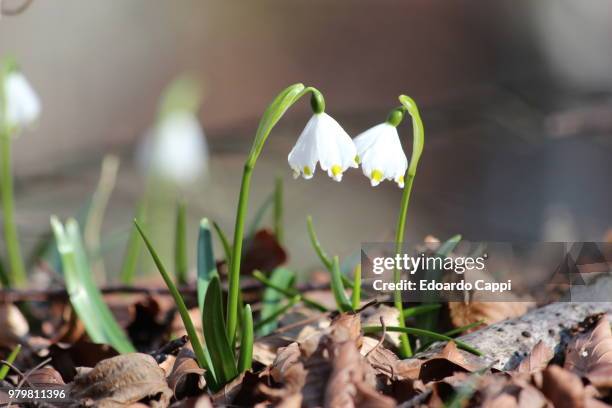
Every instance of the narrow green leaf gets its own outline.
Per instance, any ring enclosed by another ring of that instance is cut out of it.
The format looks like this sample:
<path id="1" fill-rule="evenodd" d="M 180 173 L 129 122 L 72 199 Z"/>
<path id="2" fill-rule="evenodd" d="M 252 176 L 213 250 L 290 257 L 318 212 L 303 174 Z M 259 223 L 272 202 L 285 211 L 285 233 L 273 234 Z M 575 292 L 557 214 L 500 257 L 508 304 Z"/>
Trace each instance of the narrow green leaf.
<path id="1" fill-rule="evenodd" d="M 226 264 L 229 265 L 231 264 L 232 256 L 232 249 L 226 235 L 217 223 L 213 221 L 213 227 L 215 230 L 222 244 L 224 251 L 226 259 Z"/>
<path id="2" fill-rule="evenodd" d="M 416 306 L 404 309 L 404 319 L 411 317 L 420 315 L 439 310 L 441 308 L 441 304 L 426 304 L 422 305 Z"/>
<path id="3" fill-rule="evenodd" d="M 186 204 L 184 202 L 180 202 L 177 206 L 176 214 L 175 233 L 174 259 L 175 261 L 175 277 L 178 285 L 186 285 L 188 280 L 187 276 L 188 272 L 187 238 Z"/>
<path id="4" fill-rule="evenodd" d="M 7 364 L 3 364 L 0 369 L 0 381 L 4 380 L 10 369 L 10 365 L 12 365 L 15 361 L 17 357 L 21 350 L 22 347 L 19 343 L 11 352 L 5 360 Z"/>
<path id="5" fill-rule="evenodd" d="M 458 347 L 478 356 L 483 356 L 482 352 L 463 342 L 442 334 L 426 330 L 414 328 L 391 326 L 365 326 L 361 328 L 365 334 L 377 333 L 385 330 L 389 332 L 397 332 L 419 336 L 428 337 L 441 341 L 454 341 Z"/>
<path id="6" fill-rule="evenodd" d="M 121 353 L 126 353 L 136 351 L 125 333 L 118 324 L 104 300 L 101 293 L 93 281 L 93 277 L 81 238 L 77 222 L 73 219 L 68 220 L 65 228 L 56 217 L 52 217 L 51 222 L 62 261 L 65 282 L 71 303 L 83 323 L 90 338 L 97 343 L 106 343 L 110 344 Z"/>
<path id="7" fill-rule="evenodd" d="M 352 305 L 352 309 L 355 310 L 359 309 L 361 302 L 361 265 L 360 263 L 356 265 L 354 272 L 354 278 L 353 289 L 351 299 Z"/>
<path id="8" fill-rule="evenodd" d="M 269 324 L 276 321 L 278 319 L 283 315 L 296 304 L 300 301 L 300 296 L 294 296 L 293 298 L 289 299 L 288 303 L 283 306 L 279 306 L 279 308 L 275 310 L 273 314 L 271 314 L 257 322 L 254 327 L 256 331 L 257 331 Z M 276 323 L 274 327 L 277 327 Z"/>
<path id="9" fill-rule="evenodd" d="M 331 274 L 331 288 L 337 305 L 339 310 L 344 312 L 351 311 L 352 307 L 346 295 L 343 283 L 341 278 L 341 274 L 339 264 L 339 260 L 337 256 L 334 256 L 332 263 Z"/>
<path id="10" fill-rule="evenodd" d="M 453 337 L 460 334 L 464 333 L 466 331 L 479 326 L 485 322 L 482 320 L 476 322 L 450 330 L 442 334 L 446 336 Z M 425 350 L 432 344 L 435 342 L 430 341 L 429 342 L 425 342 L 421 345 L 417 351 L 418 352 Z"/>
<path id="11" fill-rule="evenodd" d="M 453 236 L 446 241 L 442 244 L 440 246 L 436 252 L 436 255 L 444 257 L 447 257 L 456 247 L 459 243 L 463 237 L 459 234 Z"/>
<path id="12" fill-rule="evenodd" d="M 265 289 L 262 299 L 262 309 L 259 317 L 264 320 L 273 315 L 281 308 L 280 301 L 283 297 L 283 294 L 272 288 L 269 287 Z M 283 268 L 276 268 L 269 277 L 269 281 L 276 286 L 283 289 L 288 290 L 292 287 L 295 281 L 295 273 L 289 269 Z M 268 324 L 260 326 L 257 331 L 258 336 L 263 336 L 268 334 L 276 329 L 277 325 L 277 321 L 270 321 Z"/>
<path id="13" fill-rule="evenodd" d="M 317 255 L 323 264 L 327 269 L 331 271 L 333 264 L 333 262 L 325 252 L 322 247 L 313 226 L 312 216 L 308 215 L 307 218 L 307 227 L 310 241 Z"/>
<path id="14" fill-rule="evenodd" d="M 141 250 L 141 245 L 142 241 L 136 228 L 132 226 L 129 237 L 126 250 L 123 261 L 120 278 L 122 283 L 127 284 L 132 284 L 135 277 Z M 139 205 L 136 211 L 135 219 L 142 224 L 145 222 L 146 212 L 146 202 L 142 201 Z"/>
<path id="15" fill-rule="evenodd" d="M 271 207 L 274 202 L 274 194 L 273 192 L 268 195 L 264 201 L 257 210 L 253 219 L 249 225 L 247 231 L 246 238 L 249 239 L 253 237 L 256 233 L 259 228 L 266 213 Z"/>
<path id="16" fill-rule="evenodd" d="M 3 259 L 0 258 L 0 284 L 1 282 L 3 288 L 10 288 L 10 283 L 9 278 L 7 272 L 5 268 Z"/>
<path id="17" fill-rule="evenodd" d="M 254 332 L 252 312 L 249 303 L 244 306 L 242 322 L 241 338 L 240 345 L 240 350 L 238 364 L 238 372 L 241 373 L 251 369 L 252 365 L 252 361 L 254 338 Z"/>
<path id="18" fill-rule="evenodd" d="M 204 303 L 206 291 L 210 281 L 213 277 L 218 276 L 218 273 L 212 245 L 212 236 L 208 219 L 205 218 L 201 220 L 200 225 L 197 248 L 197 286 L 198 304 L 202 317 L 204 317 Z"/>
<path id="19" fill-rule="evenodd" d="M 219 384 L 225 384 L 230 381 L 238 375 L 235 356 L 226 331 L 220 282 L 218 277 L 213 277 L 209 283 L 205 299 L 204 308 L 207 317 L 203 319 L 203 327 L 205 340 L 210 352 L 213 365 Z"/>
<path id="20" fill-rule="evenodd" d="M 282 245 L 283 239 L 284 239 L 283 216 L 284 211 L 283 204 L 283 179 L 281 176 L 277 176 L 275 184 L 274 199 L 274 231 L 277 242 Z"/>
<path id="21" fill-rule="evenodd" d="M 264 274 L 259 271 L 254 271 L 252 276 L 266 286 L 275 290 L 281 293 L 288 298 L 292 298 L 296 296 L 305 304 L 322 312 L 329 312 L 328 308 L 320 303 L 300 294 L 296 291 L 292 289 L 286 289 L 278 286 L 271 282 Z"/>
<path id="22" fill-rule="evenodd" d="M 148 238 L 140 226 L 137 220 L 134 220 L 134 223 L 163 279 L 171 294 L 177 306 L 178 311 L 186 330 L 199 365 L 211 374 L 207 381 L 212 379 L 212 386 L 218 383 L 218 378 L 216 374 L 212 369 L 213 367 L 210 356 L 207 349 L 203 348 L 198 336 L 195 328 L 183 299 L 177 288 L 158 255 Z"/>

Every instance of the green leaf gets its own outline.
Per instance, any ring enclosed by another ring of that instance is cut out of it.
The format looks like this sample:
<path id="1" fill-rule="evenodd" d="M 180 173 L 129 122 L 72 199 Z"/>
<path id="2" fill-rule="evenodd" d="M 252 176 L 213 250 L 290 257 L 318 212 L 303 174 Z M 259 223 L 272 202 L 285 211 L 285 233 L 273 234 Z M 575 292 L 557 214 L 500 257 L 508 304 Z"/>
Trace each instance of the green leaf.
<path id="1" fill-rule="evenodd" d="M 187 235 L 186 206 L 184 202 L 180 202 L 177 206 L 175 230 L 175 252 L 174 256 L 175 264 L 175 274 L 177 285 L 186 285 L 187 283 L 188 264 L 187 245 Z"/>
<path id="2" fill-rule="evenodd" d="M 205 340 L 210 352 L 215 373 L 216 373 L 219 384 L 226 384 L 238 375 L 234 353 L 226 331 L 220 282 L 218 277 L 213 277 L 209 283 L 205 298 L 204 309 L 207 317 L 203 319 L 203 327 Z"/>
<path id="3" fill-rule="evenodd" d="M 254 337 L 254 332 L 252 312 L 249 304 L 244 306 L 242 322 L 242 326 L 239 358 L 238 363 L 238 371 L 241 373 L 251 369 L 252 365 L 252 361 Z"/>
<path id="4" fill-rule="evenodd" d="M 466 331 L 476 327 L 481 326 L 484 322 L 483 320 L 479 320 L 479 321 L 471 323 L 467 325 L 456 328 L 443 333 L 446 336 L 452 337 L 465 332 Z M 432 344 L 435 342 L 431 341 L 429 342 L 425 342 L 421 345 L 417 351 L 418 352 L 425 350 Z"/>
<path id="5" fill-rule="evenodd" d="M 259 319 L 264 320 L 273 315 L 281 308 L 280 301 L 284 296 L 279 292 L 273 288 L 267 287 L 264 292 L 262 300 L 262 308 Z M 276 286 L 283 289 L 288 290 L 292 287 L 295 281 L 295 273 L 288 269 L 280 267 L 274 270 L 270 276 L 269 281 Z M 259 326 L 257 332 L 258 336 L 263 336 L 268 334 L 275 330 L 277 326 L 277 321 L 271 321 L 270 323 Z"/>
<path id="6" fill-rule="evenodd" d="M 322 312 L 329 312 L 328 308 L 320 303 L 309 298 L 303 295 L 292 289 L 287 289 L 280 287 L 276 285 L 268 279 L 267 279 L 265 275 L 259 271 L 254 271 L 252 276 L 266 286 L 275 290 L 283 294 L 288 298 L 292 298 L 297 296 L 304 304 L 316 309 Z"/>
<path id="7" fill-rule="evenodd" d="M 482 352 L 463 342 L 445 335 L 430 331 L 421 329 L 404 327 L 390 326 L 382 327 L 384 326 L 366 326 L 362 327 L 364 334 L 369 334 L 381 332 L 385 330 L 389 332 L 397 332 L 430 338 L 441 341 L 454 341 L 458 347 L 478 356 L 483 356 Z"/>
<path id="8" fill-rule="evenodd" d="M 133 226 L 132 226 L 129 237 L 126 250 L 123 261 L 120 278 L 122 283 L 127 284 L 132 284 L 134 280 L 135 276 L 141 249 L 141 242 L 142 242 L 137 229 Z M 146 215 L 146 202 L 142 201 L 139 205 L 136 211 L 135 219 L 140 223 L 144 223 Z"/>
<path id="9" fill-rule="evenodd" d="M 249 225 L 246 236 L 247 239 L 251 238 L 254 236 L 262 222 L 264 216 L 267 211 L 272 205 L 274 201 L 274 196 L 271 192 L 257 210 L 253 219 Z"/>
<path id="10" fill-rule="evenodd" d="M 283 240 L 284 236 L 283 219 L 283 215 L 284 211 L 283 206 L 283 177 L 278 176 L 275 183 L 274 198 L 274 232 L 277 242 L 282 245 Z"/>
<path id="11" fill-rule="evenodd" d="M 201 220 L 197 248 L 197 285 L 198 305 L 202 316 L 204 316 L 204 304 L 205 296 L 210 280 L 214 277 L 219 277 L 218 273 L 212 245 L 212 238 L 209 223 L 209 221 L 205 218 Z"/>
<path id="12" fill-rule="evenodd" d="M 232 256 L 232 249 L 226 235 L 217 223 L 213 221 L 213 227 L 215 230 L 222 244 L 224 251 L 226 259 L 226 264 L 229 265 L 231 264 Z"/>
<path id="13" fill-rule="evenodd" d="M 331 271 L 333 264 L 332 260 L 329 257 L 325 252 L 322 247 L 313 226 L 312 216 L 308 215 L 307 218 L 307 227 L 310 240 L 311 244 L 313 247 L 317 255 L 323 264 L 327 269 Z"/>
<path id="14" fill-rule="evenodd" d="M 354 272 L 354 278 L 353 289 L 351 299 L 352 304 L 352 308 L 355 312 L 355 310 L 359 309 L 361 302 L 361 265 L 360 263 L 356 265 Z"/>
<path id="15" fill-rule="evenodd" d="M 0 258 L 0 282 L 4 288 L 10 288 L 10 283 L 8 275 L 4 265 L 4 262 L 2 258 Z"/>
<path id="16" fill-rule="evenodd" d="M 270 315 L 256 323 L 254 327 L 256 331 L 268 325 L 272 322 L 274 322 L 283 315 L 296 304 L 300 301 L 300 296 L 295 296 L 289 299 L 288 303 L 283 306 L 281 306 Z"/>
<path id="17" fill-rule="evenodd" d="M 422 305 L 416 306 L 404 309 L 403 313 L 404 319 L 408 319 L 407 318 L 429 313 L 433 311 L 437 311 L 441 308 L 441 304 L 426 304 Z"/>
<path id="18" fill-rule="evenodd" d="M 218 378 L 212 369 L 213 367 L 209 353 L 207 349 L 203 348 L 198 336 L 196 330 L 184 301 L 177 288 L 158 255 L 152 244 L 140 226 L 137 220 L 134 220 L 134 224 L 143 240 L 168 289 L 176 304 L 178 311 L 186 330 L 199 365 L 206 370 L 209 375 L 207 379 L 213 387 L 218 383 Z"/>
<path id="19" fill-rule="evenodd" d="M 15 361 L 17 357 L 21 350 L 22 347 L 19 343 L 11 352 L 5 361 L 9 364 L 3 364 L 0 369 L 0 381 L 4 380 L 9 371 L 10 367 Z"/>
<path id="20" fill-rule="evenodd" d="M 352 307 L 346 295 L 343 283 L 341 277 L 341 275 L 338 256 L 334 256 L 332 264 L 331 273 L 331 288 L 337 305 L 339 310 L 345 312 L 352 311 Z"/>
<path id="21" fill-rule="evenodd" d="M 118 324 L 104 300 L 101 293 L 93 281 L 92 274 L 82 242 L 77 222 L 73 219 L 68 220 L 65 228 L 56 217 L 52 217 L 51 222 L 62 261 L 65 282 L 71 303 L 80 319 L 83 323 L 89 336 L 93 342 L 110 344 L 121 353 L 126 353 L 136 351 L 125 333 Z"/>
<path id="22" fill-rule="evenodd" d="M 442 244 L 440 246 L 436 252 L 436 255 L 444 257 L 447 257 L 456 247 L 459 243 L 463 237 L 459 234 L 453 236 L 446 241 Z"/>

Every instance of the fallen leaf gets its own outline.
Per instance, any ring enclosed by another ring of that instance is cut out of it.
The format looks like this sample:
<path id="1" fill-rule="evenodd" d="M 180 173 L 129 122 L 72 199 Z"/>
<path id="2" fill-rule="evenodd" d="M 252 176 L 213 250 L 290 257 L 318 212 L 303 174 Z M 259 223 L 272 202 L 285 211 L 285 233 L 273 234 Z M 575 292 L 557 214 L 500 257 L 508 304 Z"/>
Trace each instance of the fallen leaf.
<path id="1" fill-rule="evenodd" d="M 466 352 L 459 350 L 453 341 L 447 343 L 443 349 L 439 353 L 421 363 L 419 375 L 419 379 L 426 383 L 433 381 L 437 381 L 449 377 L 458 372 L 473 372 L 477 370 L 485 368 L 486 364 L 476 357 Z"/>
<path id="2" fill-rule="evenodd" d="M 161 408 L 168 406 L 172 393 L 166 382 L 164 372 L 150 355 L 139 353 L 128 353 L 100 361 L 94 368 L 80 374 L 75 377 L 70 395 L 84 405 L 94 405 L 101 408 L 107 408 L 124 407 L 142 400 L 147 399 L 152 407 Z"/>
<path id="3" fill-rule="evenodd" d="M 557 408 L 594 407 L 607 405 L 593 398 L 587 392 L 580 378 L 575 374 L 558 366 L 552 365 L 543 372 L 542 385 L 542 391 L 553 404 Z"/>
<path id="4" fill-rule="evenodd" d="M 399 311 L 394 307 L 390 307 L 385 305 L 381 305 L 377 308 L 367 309 L 361 313 L 362 317 L 362 324 L 365 326 L 380 326 L 382 317 L 385 326 L 399 326 Z M 397 348 L 399 345 L 399 338 L 401 333 L 395 332 L 385 332 L 385 340 Z"/>
<path id="5" fill-rule="evenodd" d="M 13 303 L 0 303 L 0 329 L 0 347 L 13 348 L 15 345 L 23 343 L 26 339 L 29 333 L 29 326 L 25 318 L 19 309 Z"/>
<path id="6" fill-rule="evenodd" d="M 168 385 L 173 392 L 176 399 L 180 400 L 188 396 L 194 396 L 201 393 L 205 386 L 204 376 L 204 370 L 199 367 L 192 351 L 186 347 L 181 349 L 176 358 L 171 372 L 167 378 Z"/>
<path id="7" fill-rule="evenodd" d="M 604 314 L 599 316 L 594 328 L 590 331 L 578 335 L 573 338 L 568 345 L 566 351 L 566 359 L 563 367 L 581 376 L 588 378 L 593 385 L 599 388 L 608 388 L 612 387 L 612 334 L 607 316 Z"/>
<path id="8" fill-rule="evenodd" d="M 56 386 L 61 386 L 65 385 L 65 383 L 59 372 L 52 367 L 47 366 L 38 369 L 30 373 L 27 378 L 28 383 L 34 386 L 39 386 L 45 388 Z"/>
<path id="9" fill-rule="evenodd" d="M 468 332 L 475 331 L 484 326 L 499 322 L 503 320 L 522 316 L 529 308 L 533 306 L 533 302 L 492 302 L 470 301 L 468 302 L 449 302 L 448 305 L 452 324 L 456 327 L 462 327 L 482 321 L 483 325 L 469 330 Z"/>
<path id="10" fill-rule="evenodd" d="M 277 267 L 285 263 L 287 259 L 287 254 L 274 235 L 270 230 L 263 229 L 256 232 L 253 238 L 245 240 L 244 247 L 243 260 L 241 264 L 241 275 L 251 275 L 254 270 L 258 270 L 264 272 L 271 272 Z"/>
<path id="11" fill-rule="evenodd" d="M 80 340 L 72 345 L 61 343 L 54 344 L 49 347 L 49 356 L 52 360 L 52 364 L 55 369 L 59 371 L 63 379 L 68 382 L 72 381 L 77 372 L 76 367 L 92 367 L 102 360 L 113 357 L 118 355 L 118 352 L 108 345 L 104 344 L 98 344 L 83 340 Z"/>
<path id="12" fill-rule="evenodd" d="M 548 364 L 554 355 L 553 350 L 540 340 L 534 347 L 529 355 L 523 359 L 519 365 L 515 370 L 515 372 L 523 374 L 531 374 L 538 371 L 542 371 Z"/>

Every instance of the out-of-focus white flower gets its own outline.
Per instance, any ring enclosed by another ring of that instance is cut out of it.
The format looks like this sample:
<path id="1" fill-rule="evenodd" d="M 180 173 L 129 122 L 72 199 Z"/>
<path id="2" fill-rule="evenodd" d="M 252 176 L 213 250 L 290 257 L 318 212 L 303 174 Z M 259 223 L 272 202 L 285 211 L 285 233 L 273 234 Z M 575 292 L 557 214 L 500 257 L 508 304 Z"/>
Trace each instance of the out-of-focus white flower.
<path id="1" fill-rule="evenodd" d="M 404 187 L 404 176 L 408 165 L 408 161 L 402 147 L 396 127 L 386 121 L 369 129 L 357 136 L 354 141 L 363 172 L 371 181 L 371 186 L 376 186 L 382 181 L 386 179 L 395 181 L 401 189 Z"/>
<path id="2" fill-rule="evenodd" d="M 155 175 L 179 184 L 190 184 L 205 174 L 208 164 L 208 148 L 204 132 L 195 114 L 185 111 L 176 111 L 164 115 L 161 120 L 146 139 L 140 153 L 141 160 Z"/>
<path id="3" fill-rule="evenodd" d="M 350 137 L 338 123 L 330 116 L 324 112 L 313 114 L 288 156 L 288 161 L 296 179 L 301 174 L 306 180 L 313 177 L 318 161 L 322 170 L 327 172 L 330 177 L 337 181 L 341 181 L 343 173 L 350 167 L 358 167 L 356 160 L 357 151 L 353 142 Z"/>
<path id="4" fill-rule="evenodd" d="M 18 71 L 12 71 L 5 75 L 3 87 L 5 106 L 3 106 L 6 123 L 11 128 L 28 126 L 38 119 L 41 109 L 40 101 L 37 95 L 23 74 Z"/>

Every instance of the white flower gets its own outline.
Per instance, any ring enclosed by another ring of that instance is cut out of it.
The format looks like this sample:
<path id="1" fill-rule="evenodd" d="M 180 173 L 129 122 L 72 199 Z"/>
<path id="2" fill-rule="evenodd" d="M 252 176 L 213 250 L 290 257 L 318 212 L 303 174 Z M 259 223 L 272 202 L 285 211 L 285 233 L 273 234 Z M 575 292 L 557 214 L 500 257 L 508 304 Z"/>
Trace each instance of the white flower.
<path id="1" fill-rule="evenodd" d="M 350 167 L 358 167 L 356 160 L 357 151 L 353 141 L 336 120 L 324 112 L 313 115 L 302 132 L 295 145 L 288 156 L 288 161 L 296 179 L 301 174 L 306 180 L 313 177 L 318 161 L 322 170 L 327 171 L 329 176 L 337 181 L 341 181 L 343 173 Z"/>
<path id="2" fill-rule="evenodd" d="M 153 130 L 152 134 L 147 137 L 139 153 L 141 160 L 146 167 L 151 169 L 156 175 L 180 184 L 188 184 L 194 182 L 205 173 L 208 163 L 208 148 L 204 132 L 196 116 L 190 112 L 182 111 L 177 111 L 165 115 L 161 121 Z"/>
<path id="3" fill-rule="evenodd" d="M 363 172 L 371 181 L 371 186 L 376 186 L 385 179 L 394 181 L 398 184 L 400 188 L 404 188 L 404 175 L 408 165 L 408 161 L 402 148 L 396 127 L 389 123 L 385 122 L 369 129 L 357 136 L 354 141 Z"/>
<path id="4" fill-rule="evenodd" d="M 24 76 L 24 75 L 17 71 L 12 71 L 5 76 L 4 83 L 4 99 L 7 104 L 3 107 L 6 121 L 9 127 L 23 127 L 31 124 L 39 117 L 41 109 L 41 105 L 38 97 Z"/>

